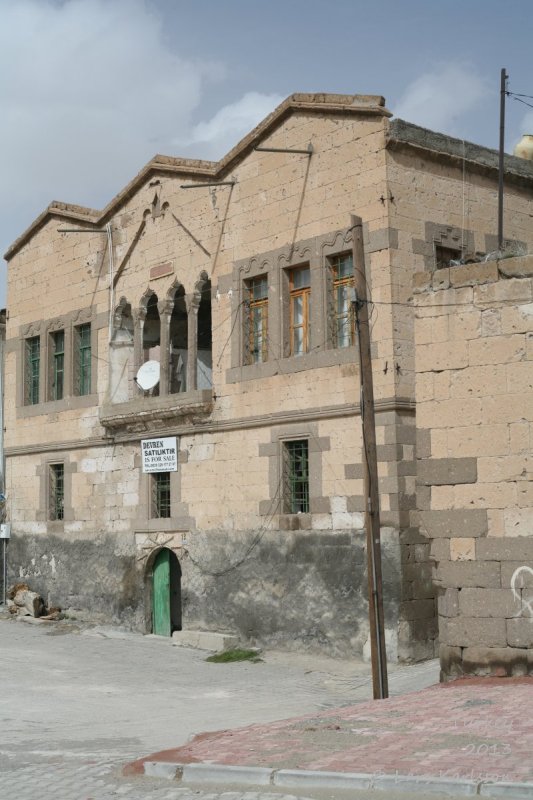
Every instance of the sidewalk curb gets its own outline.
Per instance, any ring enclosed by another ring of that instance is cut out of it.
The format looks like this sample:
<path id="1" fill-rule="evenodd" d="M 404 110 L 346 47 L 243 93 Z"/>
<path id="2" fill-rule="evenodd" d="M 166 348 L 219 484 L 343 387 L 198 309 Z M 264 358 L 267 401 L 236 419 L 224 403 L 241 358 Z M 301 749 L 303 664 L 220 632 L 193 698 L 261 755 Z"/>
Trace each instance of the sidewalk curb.
<path id="1" fill-rule="evenodd" d="M 199 763 L 180 764 L 175 762 L 161 762 L 147 761 L 143 763 L 142 775 L 180 781 L 185 784 L 252 785 L 310 789 L 374 790 L 378 792 L 405 792 L 467 797 L 478 795 L 484 797 L 503 797 L 512 800 L 533 800 L 533 783 L 494 782 L 440 778 L 427 776 L 375 773 L 357 773 L 296 769 L 274 769 L 266 767 L 256 767 Z"/>

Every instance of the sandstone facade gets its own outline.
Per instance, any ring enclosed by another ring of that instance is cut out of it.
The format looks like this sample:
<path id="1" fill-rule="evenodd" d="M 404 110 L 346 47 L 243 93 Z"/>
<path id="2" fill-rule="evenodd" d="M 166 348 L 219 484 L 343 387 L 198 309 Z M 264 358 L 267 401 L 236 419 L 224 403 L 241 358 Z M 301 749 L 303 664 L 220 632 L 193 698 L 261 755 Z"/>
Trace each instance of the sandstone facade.
<path id="1" fill-rule="evenodd" d="M 337 262 L 351 250 L 350 214 L 362 217 L 367 270 L 373 306 L 373 346 L 388 653 L 393 660 L 433 656 L 437 630 L 428 538 L 409 520 L 418 503 L 416 485 L 415 355 L 431 363 L 433 342 L 416 341 L 412 291 L 415 272 L 440 280 L 447 270 L 436 269 L 439 259 L 494 249 L 496 154 L 390 119 L 381 97 L 294 94 L 219 163 L 156 156 L 102 212 L 54 202 L 10 248 L 6 345 L 6 488 L 12 532 L 8 562 L 14 577 L 25 577 L 51 604 L 81 608 L 147 631 L 153 629 L 153 564 L 165 548 L 176 557 L 181 576 L 180 621 L 185 627 L 235 631 L 250 642 L 322 648 L 331 653 L 366 652 L 367 635 L 358 359 L 354 340 L 340 341 Z M 507 166 L 508 238 L 518 245 L 531 246 L 533 168 L 511 157 Z M 141 441 L 177 437 L 178 469 L 169 473 L 168 513 L 154 515 L 154 478 L 141 470 Z M 288 503 L 287 458 L 293 442 L 305 446 L 307 503 L 297 511 Z M 303 290 L 305 348 L 295 355 L 297 274 L 310 280 Z M 162 364 L 158 389 L 143 393 L 134 378 L 146 359 Z M 454 475 L 473 477 L 479 453 L 453 455 Z M 451 370 L 469 357 L 460 343 L 446 363 Z M 430 451 L 429 478 L 438 480 L 440 455 Z M 419 397 L 424 431 L 432 427 L 424 402 Z M 267 285 L 266 295 L 255 303 L 255 288 Z M 483 535 L 483 519 L 476 518 L 476 535 Z M 470 426 L 479 423 L 472 409 Z"/>
<path id="2" fill-rule="evenodd" d="M 420 531 L 431 540 L 430 555 L 435 567 L 435 581 L 439 591 L 439 626 L 442 670 L 445 678 L 467 673 L 528 674 L 533 670 L 533 480 L 532 457 L 533 408 L 533 257 L 529 256 L 447 269 L 416 295 L 416 320 L 415 324 L 417 423 L 419 440 L 417 470 Z M 428 284 L 427 276 L 417 281 Z"/>

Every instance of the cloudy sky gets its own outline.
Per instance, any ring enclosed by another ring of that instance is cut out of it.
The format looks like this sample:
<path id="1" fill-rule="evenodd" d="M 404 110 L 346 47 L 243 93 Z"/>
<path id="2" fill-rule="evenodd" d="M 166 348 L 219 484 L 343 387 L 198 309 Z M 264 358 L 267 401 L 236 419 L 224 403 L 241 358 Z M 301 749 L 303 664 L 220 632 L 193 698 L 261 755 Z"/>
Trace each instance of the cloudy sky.
<path id="1" fill-rule="evenodd" d="M 391 111 L 409 121 L 492 147 L 497 147 L 500 69 L 507 67 L 512 91 L 533 95 L 531 0 L 356 0 L 59 0 L 0 0 L 0 98 L 2 113 L 0 128 L 0 246 L 3 252 L 53 199 L 102 208 L 155 153 L 218 159 L 289 94 L 297 91 L 383 94 Z M 506 143 L 509 151 L 523 132 L 533 132 L 533 108 L 508 100 Z M 0 275 L 0 306 L 5 304 L 4 271 Z"/>

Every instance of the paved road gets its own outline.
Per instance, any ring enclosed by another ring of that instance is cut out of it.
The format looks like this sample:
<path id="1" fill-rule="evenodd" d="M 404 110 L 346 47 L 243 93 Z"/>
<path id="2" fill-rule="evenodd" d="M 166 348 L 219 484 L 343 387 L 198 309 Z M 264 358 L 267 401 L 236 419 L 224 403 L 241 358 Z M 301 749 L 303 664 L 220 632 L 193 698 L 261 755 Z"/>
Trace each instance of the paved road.
<path id="1" fill-rule="evenodd" d="M 204 652 L 175 647 L 166 639 L 143 636 L 109 628 L 78 629 L 61 622 L 42 626 L 0 619 L 0 666 L 4 687 L 0 708 L 0 798 L 15 797 L 19 800 L 106 800 L 123 797 L 133 800 L 215 800 L 270 800 L 290 795 L 255 792 L 200 791 L 119 775 L 123 763 L 148 753 L 185 743 L 193 733 L 274 720 L 368 699 L 371 695 L 368 664 L 283 653 L 267 653 L 263 663 L 206 664 Z M 391 688 L 402 692 L 431 684 L 438 678 L 438 666 L 434 663 L 394 670 L 391 675 Z"/>

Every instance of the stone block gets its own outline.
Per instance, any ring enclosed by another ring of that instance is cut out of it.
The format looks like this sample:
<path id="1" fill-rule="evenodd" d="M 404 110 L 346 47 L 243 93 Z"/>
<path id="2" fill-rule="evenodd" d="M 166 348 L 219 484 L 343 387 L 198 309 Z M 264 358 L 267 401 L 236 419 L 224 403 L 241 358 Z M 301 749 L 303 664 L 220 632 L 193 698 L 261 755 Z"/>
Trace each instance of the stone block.
<path id="1" fill-rule="evenodd" d="M 437 607 L 439 616 L 446 617 L 456 617 L 459 613 L 459 591 L 456 589 L 446 589 L 443 593 L 439 594 Z"/>
<path id="2" fill-rule="evenodd" d="M 403 619 L 410 620 L 432 619 L 435 615 L 436 608 L 434 599 L 430 598 L 423 599 L 406 600 L 400 604 L 400 615 Z"/>
<path id="3" fill-rule="evenodd" d="M 450 286 L 455 287 L 469 286 L 487 283 L 498 280 L 498 268 L 496 262 L 488 262 L 484 263 L 477 263 L 454 267 L 450 272 Z"/>
<path id="4" fill-rule="evenodd" d="M 424 485 L 452 485 L 466 483 L 474 483 L 477 479 L 477 459 L 472 457 L 466 458 L 419 459 L 417 462 L 417 473 L 418 481 Z"/>
<path id="5" fill-rule="evenodd" d="M 470 561 L 475 559 L 476 555 L 476 539 L 472 538 L 450 538 L 450 557 L 451 561 Z"/>
<path id="6" fill-rule="evenodd" d="M 526 650 L 508 647 L 491 647 L 485 645 L 480 646 L 466 647 L 462 652 L 462 662 L 464 674 L 471 674 L 486 675 L 490 674 L 507 675 L 519 675 L 528 674 L 533 666 L 530 655 Z"/>
<path id="7" fill-rule="evenodd" d="M 172 644 L 174 645 L 210 651 L 220 651 L 236 647 L 239 643 L 239 637 L 228 633 L 221 633 L 205 631 L 183 630 L 181 631 L 175 631 L 172 635 Z"/>
<path id="8" fill-rule="evenodd" d="M 476 555 L 479 560 L 513 561 L 533 564 L 533 536 L 528 537 L 518 537 L 514 538 L 504 537 L 490 537 L 478 539 L 476 546 Z"/>
<path id="9" fill-rule="evenodd" d="M 443 561 L 450 561 L 450 539 L 444 538 L 440 539 L 435 539 L 431 541 L 429 555 L 429 560 L 438 562 Z"/>
<path id="10" fill-rule="evenodd" d="M 507 278 L 533 277 L 533 259 L 529 256 L 521 256 L 507 259 L 502 259 L 497 262 L 496 261 L 499 274 Z"/>
<path id="11" fill-rule="evenodd" d="M 501 562 L 501 586 L 503 589 L 510 587 L 514 576 L 514 584 L 516 589 L 533 589 L 533 567 L 531 563 L 526 564 L 522 561 L 510 562 Z"/>
<path id="12" fill-rule="evenodd" d="M 488 530 L 487 512 L 483 509 L 465 509 L 463 510 L 444 510 L 424 511 L 420 512 L 420 525 L 422 532 L 427 534 L 430 538 L 475 537 L 485 536 Z"/>
<path id="13" fill-rule="evenodd" d="M 463 588 L 458 594 L 460 613 L 467 617 L 482 617 L 510 619 L 520 614 L 521 608 L 520 600 L 515 599 L 510 589 L 480 588 Z"/>
<path id="14" fill-rule="evenodd" d="M 465 587 L 480 588 L 500 588 L 500 564 L 496 562 L 461 561 L 451 562 L 443 562 L 438 563 L 435 569 L 435 582 L 439 585 L 448 588 L 461 588 Z"/>
<path id="15" fill-rule="evenodd" d="M 533 530 L 533 509 L 529 508 L 515 509 L 517 508 L 506 508 L 504 511 L 504 535 L 507 537 L 518 537 L 522 538 L 531 537 Z"/>
<path id="16" fill-rule="evenodd" d="M 507 633 L 507 644 L 512 647 L 523 648 L 533 648 L 533 619 L 530 617 L 521 617 L 523 618 L 506 619 Z"/>
<path id="17" fill-rule="evenodd" d="M 474 646 L 505 647 L 507 643 L 506 621 L 502 619 L 486 618 L 475 617 L 475 618 L 460 616 L 461 617 L 442 619 L 440 629 L 441 640 L 448 645 L 462 647 Z"/>

